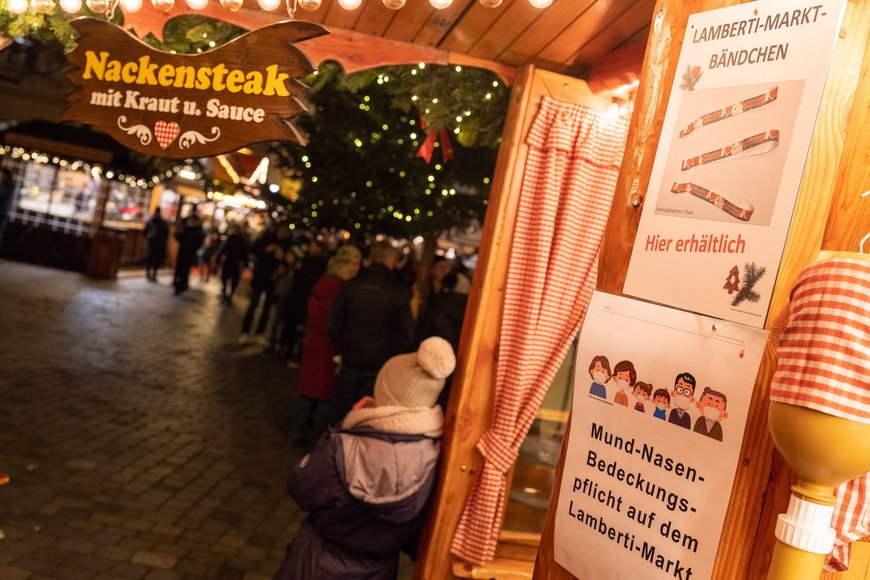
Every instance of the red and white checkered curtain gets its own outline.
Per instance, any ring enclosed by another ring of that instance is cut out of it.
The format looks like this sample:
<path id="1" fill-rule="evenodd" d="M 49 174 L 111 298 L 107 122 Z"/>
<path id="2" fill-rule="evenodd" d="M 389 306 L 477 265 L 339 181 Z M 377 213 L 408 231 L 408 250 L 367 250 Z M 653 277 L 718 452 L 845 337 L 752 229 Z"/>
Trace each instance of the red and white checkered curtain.
<path id="1" fill-rule="evenodd" d="M 450 550 L 456 557 L 479 564 L 493 559 L 501 526 L 506 494 L 506 475 L 518 456 L 519 449 L 542 403 L 545 394 L 579 328 L 596 284 L 598 253 L 610 209 L 627 133 L 626 121 L 589 108 L 544 98 L 526 141 L 530 148 L 525 168 L 505 290 L 492 424 L 476 445 L 485 462 L 464 509 Z"/>
<path id="2" fill-rule="evenodd" d="M 856 422 L 870 423 L 870 270 L 870 259 L 832 258 L 806 268 L 799 277 L 791 293 L 790 322 L 779 341 L 777 370 L 771 382 L 771 400 L 809 408 Z M 870 535 L 870 473 L 842 484 L 836 490 L 837 502 L 831 524 L 837 534 L 835 546 L 826 563 L 825 571 L 842 571 L 847 569 L 851 542 Z"/>

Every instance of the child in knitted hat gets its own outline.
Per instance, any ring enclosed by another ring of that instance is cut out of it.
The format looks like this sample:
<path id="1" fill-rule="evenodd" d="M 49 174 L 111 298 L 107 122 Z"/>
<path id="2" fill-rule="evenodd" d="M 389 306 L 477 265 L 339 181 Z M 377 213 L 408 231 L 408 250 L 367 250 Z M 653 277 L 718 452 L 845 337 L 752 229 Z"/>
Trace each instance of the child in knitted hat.
<path id="1" fill-rule="evenodd" d="M 377 375 L 373 397 L 364 397 L 344 419 L 339 428 L 330 429 L 293 470 L 288 485 L 288 492 L 302 508 L 309 512 L 276 575 L 275 580 L 319 580 L 327 578 L 393 580 L 397 573 L 399 549 L 415 553 L 418 534 L 425 520 L 427 502 L 434 486 L 443 424 L 442 409 L 435 404 L 447 378 L 456 366 L 452 346 L 442 338 L 432 337 L 422 342 L 417 352 L 393 357 L 386 362 Z"/>

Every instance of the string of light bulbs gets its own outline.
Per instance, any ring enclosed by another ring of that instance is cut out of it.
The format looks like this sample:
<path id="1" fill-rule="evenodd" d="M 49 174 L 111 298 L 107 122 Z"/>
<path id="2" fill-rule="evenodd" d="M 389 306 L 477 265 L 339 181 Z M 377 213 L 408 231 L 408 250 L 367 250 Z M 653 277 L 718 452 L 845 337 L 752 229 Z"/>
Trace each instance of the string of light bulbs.
<path id="1" fill-rule="evenodd" d="M 111 18 L 119 5 L 124 13 L 134 13 L 142 8 L 144 0 L 86 0 L 87 7 L 94 13 L 106 15 Z M 52 14 L 55 10 L 55 0 L 7 0 L 7 10 L 14 14 L 23 14 L 29 11 L 38 14 Z M 322 6 L 322 0 L 284 0 L 288 15 L 294 19 L 299 8 L 306 11 L 316 11 Z M 57 4 L 65 13 L 72 14 L 80 12 L 83 4 L 82 0 L 57 0 Z M 242 8 L 245 0 L 219 0 L 222 7 L 232 12 L 237 12 Z M 166 12 L 170 11 L 175 5 L 176 0 L 150 0 L 153 7 Z M 259 7 L 266 11 L 275 11 L 281 4 L 283 0 L 257 0 Z M 336 0 L 344 10 L 356 10 L 362 5 L 363 0 Z M 406 6 L 407 0 L 381 0 L 385 7 L 392 10 L 398 10 Z M 191 10 L 203 10 L 208 4 L 209 0 L 184 0 Z M 427 0 L 434 9 L 445 9 L 451 6 L 454 0 Z M 550 6 L 554 0 L 528 0 L 529 4 L 535 8 L 542 9 Z M 504 0 L 477 0 L 481 5 L 488 8 L 498 8 Z"/>

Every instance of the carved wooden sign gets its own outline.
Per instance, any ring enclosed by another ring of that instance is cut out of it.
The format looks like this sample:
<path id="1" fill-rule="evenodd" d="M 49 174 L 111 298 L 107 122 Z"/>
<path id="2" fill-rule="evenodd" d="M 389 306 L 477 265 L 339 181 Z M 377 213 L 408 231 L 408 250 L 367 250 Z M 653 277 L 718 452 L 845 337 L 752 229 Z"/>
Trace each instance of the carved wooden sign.
<path id="1" fill-rule="evenodd" d="M 294 21 L 282 22 L 245 34 L 216 49 L 196 55 L 171 54 L 155 50 L 113 24 L 83 17 L 71 23 L 80 34 L 79 47 L 67 57 L 72 66 L 66 73 L 76 88 L 67 97 L 67 107 L 61 119 L 88 123 L 105 131 L 123 145 L 146 154 L 178 159 L 210 156 L 235 150 L 252 143 L 275 140 L 305 142 L 293 123 L 293 118 L 307 110 L 300 98 L 306 87 L 299 79 L 314 71 L 312 64 L 292 43 L 327 34 L 327 30 L 317 24 Z"/>

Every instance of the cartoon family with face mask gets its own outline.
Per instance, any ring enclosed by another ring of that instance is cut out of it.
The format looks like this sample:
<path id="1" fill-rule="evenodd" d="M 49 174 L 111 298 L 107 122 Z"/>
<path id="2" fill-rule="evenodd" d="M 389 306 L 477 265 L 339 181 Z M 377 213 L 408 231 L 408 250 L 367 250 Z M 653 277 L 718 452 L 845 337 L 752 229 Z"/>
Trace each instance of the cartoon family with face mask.
<path id="1" fill-rule="evenodd" d="M 589 372 L 593 381 L 590 388 L 589 395 L 608 401 L 607 383 L 612 380 L 617 389 L 612 401 L 614 405 L 630 407 L 642 413 L 652 412 L 653 417 L 717 440 L 722 442 L 723 434 L 721 423 L 728 417 L 726 395 L 706 386 L 696 402 L 695 397 L 696 379 L 690 372 L 682 372 L 676 376 L 673 388 L 670 392 L 664 388 L 654 389 L 652 384 L 637 380 L 637 373 L 632 362 L 627 360 L 620 361 L 611 369 L 608 358 L 602 354 L 593 358 L 589 366 Z M 694 405 L 701 413 L 692 426 L 692 418 L 688 411 Z"/>

